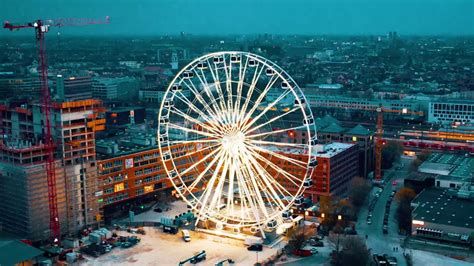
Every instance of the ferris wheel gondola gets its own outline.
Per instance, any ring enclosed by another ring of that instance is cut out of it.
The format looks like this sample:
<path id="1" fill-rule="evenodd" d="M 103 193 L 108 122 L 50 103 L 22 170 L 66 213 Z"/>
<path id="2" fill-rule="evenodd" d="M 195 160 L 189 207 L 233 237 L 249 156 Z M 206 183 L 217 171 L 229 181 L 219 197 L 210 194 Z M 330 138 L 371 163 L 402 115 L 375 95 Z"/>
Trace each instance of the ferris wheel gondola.
<path id="1" fill-rule="evenodd" d="M 191 62 L 178 73 L 164 93 L 158 116 L 158 141 L 161 159 L 169 180 L 175 188 L 177 193 L 197 215 L 199 219 L 212 221 L 221 228 L 230 227 L 234 228 L 248 227 L 253 229 L 263 227 L 274 228 L 283 217 L 288 217 L 291 205 L 300 205 L 304 202 L 303 191 L 312 185 L 311 177 L 314 163 L 314 146 L 316 142 L 316 130 L 312 113 L 302 91 L 288 74 L 276 64 L 260 56 L 244 52 L 218 52 L 202 56 Z M 291 131 L 301 131 L 306 137 L 299 144 L 282 137 Z M 289 102 L 289 108 L 279 108 Z M 300 174 L 291 169 L 298 169 Z"/>

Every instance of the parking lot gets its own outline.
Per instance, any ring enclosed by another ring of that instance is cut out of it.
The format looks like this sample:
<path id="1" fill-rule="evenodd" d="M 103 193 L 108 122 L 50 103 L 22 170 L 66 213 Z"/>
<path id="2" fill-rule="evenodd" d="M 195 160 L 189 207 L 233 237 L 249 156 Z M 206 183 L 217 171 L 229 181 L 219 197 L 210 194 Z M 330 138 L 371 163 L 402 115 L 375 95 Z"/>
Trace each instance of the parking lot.
<path id="1" fill-rule="evenodd" d="M 140 243 L 130 248 L 114 248 L 111 252 L 96 258 L 86 256 L 86 260 L 80 262 L 80 265 L 177 265 L 182 261 L 205 249 L 206 253 L 206 260 L 198 264 L 207 265 L 213 265 L 218 262 L 229 258 L 235 261 L 236 265 L 251 265 L 255 263 L 257 258 L 257 254 L 246 249 L 243 245 L 241 246 L 224 243 L 216 242 L 216 237 L 213 237 L 214 241 L 207 239 L 207 235 L 195 232 L 191 232 L 191 242 L 185 242 L 182 238 L 180 233 L 174 235 L 163 233 L 160 228 L 145 227 L 146 235 L 138 235 L 141 239 Z M 277 249 L 264 248 L 262 252 L 258 252 L 258 259 L 261 261 L 276 253 Z M 120 230 L 118 235 L 129 235 L 131 234 Z M 191 265 L 189 262 L 184 265 Z M 221 240 L 225 242 L 225 238 Z"/>

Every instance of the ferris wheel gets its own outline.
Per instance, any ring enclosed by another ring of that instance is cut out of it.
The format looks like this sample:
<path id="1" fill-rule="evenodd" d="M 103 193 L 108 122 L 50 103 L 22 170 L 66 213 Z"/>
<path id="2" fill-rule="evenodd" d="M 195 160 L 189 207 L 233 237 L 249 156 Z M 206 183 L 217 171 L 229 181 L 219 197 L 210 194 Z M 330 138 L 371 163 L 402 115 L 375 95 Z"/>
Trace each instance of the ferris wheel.
<path id="1" fill-rule="evenodd" d="M 208 219 L 216 223 L 216 227 L 251 227 L 274 226 L 284 218 L 288 218 L 290 206 L 302 204 L 304 189 L 312 185 L 311 174 L 317 163 L 313 156 L 316 139 L 316 128 L 311 110 L 302 91 L 291 77 L 276 64 L 260 56 L 251 53 L 230 51 L 211 53 L 196 59 L 184 67 L 174 78 L 164 93 L 158 116 L 158 141 L 160 154 L 168 179 L 175 188 L 177 193 L 192 209 L 200 220 Z"/>

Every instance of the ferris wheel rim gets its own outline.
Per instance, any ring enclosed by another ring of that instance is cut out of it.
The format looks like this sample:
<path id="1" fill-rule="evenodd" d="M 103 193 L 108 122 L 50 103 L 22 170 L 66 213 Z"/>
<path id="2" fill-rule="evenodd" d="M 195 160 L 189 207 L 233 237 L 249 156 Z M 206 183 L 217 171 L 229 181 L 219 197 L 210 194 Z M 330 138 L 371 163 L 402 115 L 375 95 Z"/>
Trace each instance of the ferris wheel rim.
<path id="1" fill-rule="evenodd" d="M 249 58 L 258 59 L 259 62 L 263 62 L 265 66 L 277 69 L 276 73 L 281 79 L 290 81 L 294 86 L 290 89 L 294 95 L 296 88 L 299 93 L 298 97 L 302 97 L 306 103 L 307 102 L 303 92 L 289 74 L 279 66 L 273 62 L 261 56 L 245 52 L 231 51 L 223 51 L 204 55 L 194 60 L 181 69 L 172 80 L 165 93 L 164 99 L 161 103 L 159 111 L 159 117 L 161 119 L 166 96 L 170 91 L 173 85 L 179 80 L 180 84 L 183 82 L 183 78 L 180 78 L 185 71 L 195 70 L 197 63 L 205 60 L 208 62 L 209 59 L 217 56 L 234 55 L 243 55 Z M 205 213 L 202 213 L 203 209 L 198 210 L 197 206 L 193 206 L 192 201 L 193 200 L 200 200 L 192 193 L 188 193 L 192 196 L 192 200 L 186 198 L 185 193 L 179 189 L 173 178 L 169 178 L 169 179 L 179 195 L 185 202 L 191 206 L 193 210 L 198 211 L 204 216 L 209 219 L 214 220 L 217 222 L 223 222 Z M 269 215 L 266 220 L 271 220 L 276 218 L 283 211 L 288 210 L 290 206 L 294 203 L 296 197 L 295 195 L 280 212 L 275 211 L 273 215 Z M 301 108 L 302 111 L 305 118 L 309 115 L 304 111 L 308 111 L 310 117 L 314 119 L 312 113 L 311 109 L 305 110 L 305 108 Z M 158 138 L 158 147 L 160 152 L 160 156 L 163 157 L 163 149 L 160 138 Z M 304 190 L 302 184 L 298 189 L 296 195 L 300 195 L 302 194 Z M 250 152 L 256 156 L 255 154 L 257 154 L 255 150 L 259 150 L 255 144 Z M 251 226 L 261 224 L 261 220 L 256 223 L 252 223 L 250 220 L 247 226 Z M 168 177 L 170 177 L 170 171 L 164 164 L 164 168 Z M 167 145 L 168 151 L 171 152 L 171 145 Z M 173 160 L 173 169 L 177 169 L 177 168 Z M 178 171 L 179 181 L 182 181 L 178 170 Z M 308 151 L 311 152 L 311 145 L 309 145 Z M 259 142 L 255 140 L 251 142 L 254 144 Z M 186 186 L 185 182 L 182 182 L 182 186 Z M 160 119 L 159 120 L 158 126 L 160 129 Z M 315 126 L 313 125 L 315 135 Z M 307 131 L 309 132 L 310 124 Z M 258 143 L 262 145 L 265 143 Z M 194 141 L 190 141 L 191 144 Z"/>

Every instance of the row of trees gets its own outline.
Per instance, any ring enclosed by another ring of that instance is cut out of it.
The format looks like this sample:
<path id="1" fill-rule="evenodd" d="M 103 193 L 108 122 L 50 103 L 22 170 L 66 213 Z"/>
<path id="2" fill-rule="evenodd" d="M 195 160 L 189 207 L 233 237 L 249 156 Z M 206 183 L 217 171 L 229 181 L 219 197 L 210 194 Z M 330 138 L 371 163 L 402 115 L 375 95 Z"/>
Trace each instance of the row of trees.
<path id="1" fill-rule="evenodd" d="M 398 225 L 400 233 L 411 233 L 412 212 L 411 201 L 415 198 L 416 194 L 414 190 L 410 188 L 405 187 L 396 192 L 395 198 L 398 204 L 395 215 Z"/>

